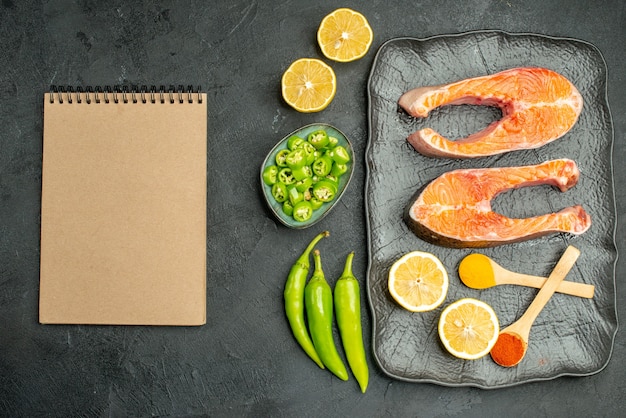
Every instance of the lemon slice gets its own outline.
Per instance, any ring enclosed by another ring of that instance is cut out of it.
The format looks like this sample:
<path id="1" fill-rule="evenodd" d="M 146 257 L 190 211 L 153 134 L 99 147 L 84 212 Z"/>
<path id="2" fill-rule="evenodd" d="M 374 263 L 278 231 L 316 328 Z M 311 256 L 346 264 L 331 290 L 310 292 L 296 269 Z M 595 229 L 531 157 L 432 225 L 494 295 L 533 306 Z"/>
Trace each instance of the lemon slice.
<path id="1" fill-rule="evenodd" d="M 480 358 L 488 354 L 496 342 L 499 334 L 499 321 L 493 309 L 483 301 L 471 298 L 463 298 L 447 306 L 442 312 L 438 325 L 438 332 L 443 345 L 453 356 L 464 359 L 472 360 Z"/>
<path id="2" fill-rule="evenodd" d="M 360 13 L 347 8 L 340 8 L 327 15 L 322 21 L 318 29 L 317 36 L 318 42 L 322 52 L 327 58 L 341 62 L 347 62 L 356 60 L 362 57 L 368 52 L 373 40 L 373 32 L 366 18 Z"/>
<path id="3" fill-rule="evenodd" d="M 283 99 L 292 107 L 300 112 L 308 113 L 321 111 L 328 106 L 335 96 L 336 90 L 336 77 L 332 68 L 319 59 L 303 58 L 295 61 L 291 64 L 283 74 L 281 83 Z"/>
<path id="4" fill-rule="evenodd" d="M 444 301 L 448 288 L 448 275 L 440 260 L 431 253 L 415 251 L 404 255 L 393 264 L 389 272 L 388 286 L 391 295 L 399 305 L 412 312 L 422 312 L 434 309 Z"/>

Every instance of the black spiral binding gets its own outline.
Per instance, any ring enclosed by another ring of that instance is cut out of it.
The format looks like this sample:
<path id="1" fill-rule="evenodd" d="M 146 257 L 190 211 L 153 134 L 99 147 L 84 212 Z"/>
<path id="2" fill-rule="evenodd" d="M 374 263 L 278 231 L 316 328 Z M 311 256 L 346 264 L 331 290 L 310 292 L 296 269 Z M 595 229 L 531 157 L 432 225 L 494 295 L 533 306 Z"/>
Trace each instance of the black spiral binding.
<path id="1" fill-rule="evenodd" d="M 202 96 L 199 85 L 194 91 L 193 85 L 188 85 L 186 89 L 181 84 L 177 88 L 171 84 L 167 89 L 162 85 L 158 88 L 153 85 L 148 88 L 145 84 L 140 87 L 134 85 L 132 86 L 104 86 L 104 88 L 100 86 L 87 86 L 84 90 L 80 87 L 77 88 L 52 85 L 50 88 L 50 103 L 68 104 L 77 103 L 97 104 L 104 103 L 149 103 L 183 103 L 186 101 L 189 103 L 202 103 Z"/>

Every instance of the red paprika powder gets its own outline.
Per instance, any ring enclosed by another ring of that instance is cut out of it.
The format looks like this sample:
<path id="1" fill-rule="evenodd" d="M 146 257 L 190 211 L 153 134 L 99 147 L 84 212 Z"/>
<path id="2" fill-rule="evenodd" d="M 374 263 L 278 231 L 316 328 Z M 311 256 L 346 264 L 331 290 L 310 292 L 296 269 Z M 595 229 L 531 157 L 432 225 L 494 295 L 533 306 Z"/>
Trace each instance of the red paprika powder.
<path id="1" fill-rule="evenodd" d="M 517 334 L 507 333 L 500 333 L 495 345 L 491 350 L 490 353 L 494 361 L 498 364 L 505 367 L 511 367 L 516 365 L 520 362 L 524 355 L 526 350 L 526 343 Z"/>

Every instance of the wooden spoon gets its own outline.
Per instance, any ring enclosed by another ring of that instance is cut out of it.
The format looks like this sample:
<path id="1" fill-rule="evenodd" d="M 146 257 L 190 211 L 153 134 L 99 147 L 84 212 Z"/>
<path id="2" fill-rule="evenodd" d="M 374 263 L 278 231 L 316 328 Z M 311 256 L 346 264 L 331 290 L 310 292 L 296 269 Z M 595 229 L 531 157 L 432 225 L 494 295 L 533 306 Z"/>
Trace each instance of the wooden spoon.
<path id="1" fill-rule="evenodd" d="M 474 253 L 465 257 L 461 262 L 458 269 L 460 278 L 465 285 L 474 289 L 484 289 L 498 285 L 509 284 L 540 288 L 545 284 L 547 278 L 518 273 L 510 271 L 502 267 L 486 255 Z M 595 289 L 594 285 L 568 281 L 562 281 L 557 288 L 555 292 L 586 298 L 593 298 Z"/>
<path id="2" fill-rule="evenodd" d="M 501 330 L 497 341 L 491 351 L 491 355 L 494 361 L 498 364 L 505 367 L 511 367 L 517 365 L 522 359 L 526 352 L 528 344 L 530 329 L 538 315 L 554 293 L 576 261 L 581 251 L 569 245 L 545 283 L 523 315 L 516 322 Z"/>

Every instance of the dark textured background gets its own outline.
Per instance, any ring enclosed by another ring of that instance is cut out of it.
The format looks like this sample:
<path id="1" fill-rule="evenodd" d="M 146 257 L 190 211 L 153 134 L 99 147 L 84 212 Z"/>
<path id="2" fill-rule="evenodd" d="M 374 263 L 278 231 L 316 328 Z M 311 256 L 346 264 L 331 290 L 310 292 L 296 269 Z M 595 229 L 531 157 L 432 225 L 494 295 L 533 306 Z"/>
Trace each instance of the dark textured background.
<path id="1" fill-rule="evenodd" d="M 368 392 L 361 395 L 354 380 L 342 382 L 307 359 L 292 339 L 282 311 L 282 289 L 289 267 L 314 233 L 328 228 L 333 236 L 320 244 L 329 278 L 338 275 L 346 252 L 355 250 L 355 275 L 364 280 L 368 261 L 364 209 L 364 151 L 368 137 L 366 83 L 376 49 L 386 40 L 400 36 L 421 37 L 479 29 L 494 29 L 579 38 L 595 44 L 604 55 L 609 69 L 608 94 L 615 127 L 614 168 L 618 216 L 621 220 L 626 204 L 626 173 L 621 160 L 626 146 L 626 107 L 625 78 L 626 4 L 621 1 L 429 1 L 311 2 L 302 0 L 274 2 L 43 1 L 2 0 L 0 7 L 0 414 L 4 416 L 242 416 L 615 416 L 626 401 L 625 334 L 617 333 L 612 359 L 603 371 L 590 377 L 559 379 L 498 390 L 444 387 L 431 384 L 411 384 L 389 379 L 377 369 L 370 352 L 371 376 Z M 195 328 L 64 326 L 38 325 L 38 280 L 43 92 L 52 84 L 70 85 L 157 84 L 200 84 L 208 94 L 208 312 L 207 325 Z M 307 231 L 288 230 L 273 219 L 263 202 L 258 183 L 259 166 L 278 138 L 312 121 L 335 124 L 351 138 L 357 154 L 354 179 L 339 205 L 319 224 Z M 367 16 L 376 35 L 371 52 L 357 63 L 332 63 L 338 78 L 338 95 L 326 110 L 317 114 L 299 114 L 283 104 L 279 94 L 280 75 L 293 59 L 320 56 L 314 33 L 322 17 L 340 5 L 356 8 Z M 626 293 L 621 281 L 626 264 L 617 260 L 617 312 L 623 315 Z M 617 248 L 624 249 L 623 225 L 617 226 Z M 364 320 L 366 340 L 370 338 L 370 318 L 367 311 Z"/>

